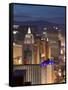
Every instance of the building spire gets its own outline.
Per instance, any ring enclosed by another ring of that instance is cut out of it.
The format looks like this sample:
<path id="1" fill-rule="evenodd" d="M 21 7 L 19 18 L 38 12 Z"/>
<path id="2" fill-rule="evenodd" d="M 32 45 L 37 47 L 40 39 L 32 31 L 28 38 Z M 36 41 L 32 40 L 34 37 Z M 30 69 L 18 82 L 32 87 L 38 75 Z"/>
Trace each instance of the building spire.
<path id="1" fill-rule="evenodd" d="M 29 26 L 28 30 L 28 34 L 31 34 L 31 31 Z"/>
<path id="2" fill-rule="evenodd" d="M 31 30 L 29 26 L 28 29 L 26 36 L 25 34 L 25 38 L 24 43 L 27 44 L 33 44 L 34 42 L 34 37 L 32 33 L 31 34 Z"/>

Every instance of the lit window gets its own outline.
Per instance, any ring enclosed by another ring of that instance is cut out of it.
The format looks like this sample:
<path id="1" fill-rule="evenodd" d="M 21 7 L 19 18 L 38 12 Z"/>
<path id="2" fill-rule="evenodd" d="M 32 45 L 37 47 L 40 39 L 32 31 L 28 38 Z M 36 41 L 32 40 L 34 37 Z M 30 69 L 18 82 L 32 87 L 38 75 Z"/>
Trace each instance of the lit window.
<path id="1" fill-rule="evenodd" d="M 44 29 L 45 30 L 47 30 L 46 26 Z"/>
<path id="2" fill-rule="evenodd" d="M 47 39 L 47 43 L 49 41 L 48 37 Z"/>
<path id="3" fill-rule="evenodd" d="M 22 64 L 22 60 L 20 58 L 19 60 L 19 64 Z"/>
<path id="4" fill-rule="evenodd" d="M 14 47 L 16 45 L 14 41 L 13 43 Z"/>
<path id="5" fill-rule="evenodd" d="M 54 28 L 57 29 L 58 29 L 58 27 Z"/>
<path id="6" fill-rule="evenodd" d="M 13 27 L 14 29 L 18 29 L 19 25 L 13 25 Z"/>
<path id="7" fill-rule="evenodd" d="M 60 76 L 62 76 L 61 71 L 59 71 L 58 74 Z"/>
<path id="8" fill-rule="evenodd" d="M 13 34 L 17 34 L 19 32 L 17 31 L 13 31 Z"/>
<path id="9" fill-rule="evenodd" d="M 45 54 L 43 53 L 42 52 L 41 57 L 45 57 Z"/>
<path id="10" fill-rule="evenodd" d="M 63 54 L 63 50 L 61 48 L 61 54 Z"/>

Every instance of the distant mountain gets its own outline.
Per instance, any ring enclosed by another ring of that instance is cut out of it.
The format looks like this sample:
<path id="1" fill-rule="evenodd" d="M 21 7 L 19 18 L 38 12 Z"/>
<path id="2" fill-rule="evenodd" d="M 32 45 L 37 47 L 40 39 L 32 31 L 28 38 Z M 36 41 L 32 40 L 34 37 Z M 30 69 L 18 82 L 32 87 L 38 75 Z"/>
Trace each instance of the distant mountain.
<path id="1" fill-rule="evenodd" d="M 46 21 L 58 24 L 64 24 L 65 22 L 65 17 L 50 17 L 52 18 L 47 18 Z"/>
<path id="2" fill-rule="evenodd" d="M 44 27 L 51 27 L 55 26 L 61 29 L 65 29 L 65 25 L 63 24 L 58 24 L 50 22 L 43 20 L 40 20 L 36 21 L 30 21 L 22 22 L 14 21 L 14 25 L 15 24 L 23 26 L 31 26 Z"/>

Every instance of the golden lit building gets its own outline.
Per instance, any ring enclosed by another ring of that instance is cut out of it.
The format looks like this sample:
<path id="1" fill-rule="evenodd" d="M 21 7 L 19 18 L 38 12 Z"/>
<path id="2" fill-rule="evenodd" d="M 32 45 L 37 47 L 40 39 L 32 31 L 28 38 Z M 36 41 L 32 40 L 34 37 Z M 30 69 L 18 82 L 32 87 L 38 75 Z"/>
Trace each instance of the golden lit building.
<path id="1" fill-rule="evenodd" d="M 22 50 L 24 58 L 23 59 L 24 64 L 40 64 L 42 62 L 42 58 L 44 60 L 48 60 L 46 59 L 50 58 L 50 48 L 48 38 L 44 37 L 45 38 L 42 37 L 41 41 L 38 37 L 35 41 L 33 34 L 32 35 L 31 31 L 29 26 L 27 34 L 25 35 L 23 47 L 24 47 Z M 44 55 L 44 56 L 43 57 L 43 55 Z"/>

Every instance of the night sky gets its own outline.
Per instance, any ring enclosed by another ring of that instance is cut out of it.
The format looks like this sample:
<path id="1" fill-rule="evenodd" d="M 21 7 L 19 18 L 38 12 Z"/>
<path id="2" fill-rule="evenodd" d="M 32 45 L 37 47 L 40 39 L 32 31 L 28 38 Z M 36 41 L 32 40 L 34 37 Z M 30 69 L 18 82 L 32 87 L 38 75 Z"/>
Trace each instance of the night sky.
<path id="1" fill-rule="evenodd" d="M 14 13 L 13 11 L 14 17 L 14 21 L 17 22 L 22 22 L 33 21 L 37 21 L 42 20 L 47 21 L 52 23 L 61 24 L 65 24 L 65 7 L 59 7 L 45 6 L 39 6 L 25 5 L 21 4 L 23 5 L 18 4 L 14 4 Z"/>

